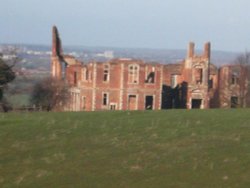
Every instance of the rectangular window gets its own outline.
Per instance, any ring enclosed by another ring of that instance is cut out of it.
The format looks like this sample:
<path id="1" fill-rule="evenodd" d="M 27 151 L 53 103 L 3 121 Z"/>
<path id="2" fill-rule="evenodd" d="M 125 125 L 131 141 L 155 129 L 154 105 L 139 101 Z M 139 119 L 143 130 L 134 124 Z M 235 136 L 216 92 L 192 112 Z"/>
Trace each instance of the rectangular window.
<path id="1" fill-rule="evenodd" d="M 175 88 L 177 86 L 178 82 L 177 77 L 178 79 L 178 75 L 171 75 L 171 88 Z"/>
<path id="2" fill-rule="evenodd" d="M 116 103 L 111 103 L 110 106 L 110 110 L 116 110 Z"/>
<path id="3" fill-rule="evenodd" d="M 213 78 L 209 79 L 208 85 L 209 89 L 212 89 L 213 87 L 213 79 L 211 79 Z"/>
<path id="4" fill-rule="evenodd" d="M 130 65 L 128 68 L 128 75 L 129 73 L 128 78 L 128 82 L 130 83 L 134 83 L 134 84 L 138 83 L 139 77 L 139 66 L 137 65 Z"/>
<path id="5" fill-rule="evenodd" d="M 77 72 L 74 72 L 74 82 L 73 80 L 75 86 L 76 84 L 77 86 Z"/>
<path id="6" fill-rule="evenodd" d="M 62 65 L 62 79 L 66 79 L 66 74 L 67 64 L 63 62 Z"/>
<path id="7" fill-rule="evenodd" d="M 105 106 L 109 105 L 108 104 L 108 93 L 103 93 L 102 105 Z"/>
<path id="8" fill-rule="evenodd" d="M 146 83 L 154 83 L 155 81 L 155 72 L 150 72 L 147 76 Z"/>
<path id="9" fill-rule="evenodd" d="M 195 83 L 198 84 L 202 84 L 203 70 L 200 68 L 195 68 L 194 73 L 195 79 Z"/>
<path id="10" fill-rule="evenodd" d="M 83 81 L 87 81 L 88 79 L 88 70 L 89 69 L 85 68 L 84 67 L 82 75 L 83 74 L 82 76 L 83 80 Z"/>
<path id="11" fill-rule="evenodd" d="M 104 70 L 104 76 L 103 81 L 108 81 L 108 71 L 106 70 Z"/>
<path id="12" fill-rule="evenodd" d="M 109 65 L 104 65 L 103 77 L 103 81 L 106 82 L 110 81 L 109 80 L 109 74 L 110 70 L 109 69 Z"/>
<path id="13" fill-rule="evenodd" d="M 239 80 L 239 78 L 238 74 L 234 72 L 233 74 L 232 72 L 231 83 L 233 85 L 237 85 Z"/>
<path id="14" fill-rule="evenodd" d="M 154 66 L 150 67 L 146 66 L 145 75 L 145 83 L 155 83 L 155 67 Z"/>

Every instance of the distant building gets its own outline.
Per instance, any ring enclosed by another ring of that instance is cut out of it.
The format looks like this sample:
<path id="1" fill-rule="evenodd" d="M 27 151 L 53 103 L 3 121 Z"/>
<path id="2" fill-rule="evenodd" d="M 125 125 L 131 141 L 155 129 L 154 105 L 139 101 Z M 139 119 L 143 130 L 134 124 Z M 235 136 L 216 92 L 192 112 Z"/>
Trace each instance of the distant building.
<path id="1" fill-rule="evenodd" d="M 98 53 L 97 56 L 99 57 L 103 57 L 107 59 L 113 59 L 114 57 L 114 52 L 112 51 L 104 51 L 104 53 Z"/>
<path id="2" fill-rule="evenodd" d="M 53 26 L 53 38 L 52 49 L 51 70 L 52 76 L 59 79 L 64 79 L 71 87 L 71 97 L 65 110 L 74 111 L 116 110 L 155 110 L 177 108 L 184 108 L 191 109 L 195 108 L 202 109 L 221 107 L 235 107 L 245 104 L 247 81 L 245 69 L 239 65 L 233 65 L 221 67 L 218 71 L 216 66 L 210 63 L 210 59 L 211 47 L 209 42 L 205 44 L 203 55 L 195 55 L 195 43 L 190 43 L 186 59 L 176 64 L 169 64 L 165 65 L 156 63 L 147 63 L 141 60 L 131 59 L 112 59 L 103 63 L 93 61 L 85 64 L 72 56 L 63 54 L 62 47 L 57 28 Z"/>

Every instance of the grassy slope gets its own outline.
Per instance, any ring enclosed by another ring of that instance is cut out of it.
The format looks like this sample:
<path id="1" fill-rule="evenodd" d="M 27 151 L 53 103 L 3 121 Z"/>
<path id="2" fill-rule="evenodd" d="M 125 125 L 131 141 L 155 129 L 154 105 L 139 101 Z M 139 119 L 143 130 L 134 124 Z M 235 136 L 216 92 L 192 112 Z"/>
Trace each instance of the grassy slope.
<path id="1" fill-rule="evenodd" d="M 73 187 L 96 188 L 100 187 L 115 188 L 131 188 L 188 187 L 224 187 L 229 188 L 244 187 L 248 188 L 250 184 L 250 110 L 207 110 L 200 111 L 172 110 L 174 111 L 120 112 L 70 113 L 0 114 L 0 187 Z"/>

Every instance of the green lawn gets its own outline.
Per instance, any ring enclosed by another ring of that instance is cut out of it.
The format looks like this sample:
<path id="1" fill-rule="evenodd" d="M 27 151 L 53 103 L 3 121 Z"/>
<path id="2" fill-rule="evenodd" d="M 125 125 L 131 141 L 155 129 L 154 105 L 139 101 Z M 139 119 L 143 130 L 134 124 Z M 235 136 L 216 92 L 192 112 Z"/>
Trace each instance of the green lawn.
<path id="1" fill-rule="evenodd" d="M 195 188 L 227 188 L 250 187 L 250 109 L 240 110 L 181 110 L 159 111 L 123 112 L 91 112 L 69 113 L 18 113 L 0 114 L 0 188 L 10 187 L 51 188 L 77 187 L 84 188 Z"/>

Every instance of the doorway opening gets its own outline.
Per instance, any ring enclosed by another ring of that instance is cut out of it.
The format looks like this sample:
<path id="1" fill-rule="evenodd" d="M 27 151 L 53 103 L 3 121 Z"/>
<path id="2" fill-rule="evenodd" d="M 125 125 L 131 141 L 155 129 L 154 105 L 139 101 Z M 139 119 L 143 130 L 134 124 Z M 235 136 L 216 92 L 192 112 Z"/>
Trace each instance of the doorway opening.
<path id="1" fill-rule="evenodd" d="M 137 110 L 137 104 L 136 95 L 129 95 L 128 98 L 128 110 Z"/>
<path id="2" fill-rule="evenodd" d="M 237 108 L 238 106 L 238 97 L 232 96 L 231 99 L 231 108 Z"/>
<path id="3" fill-rule="evenodd" d="M 192 99 L 192 109 L 201 109 L 202 99 Z"/>
<path id="4" fill-rule="evenodd" d="M 152 110 L 153 108 L 153 96 L 146 96 L 145 99 L 145 109 L 148 110 Z"/>

